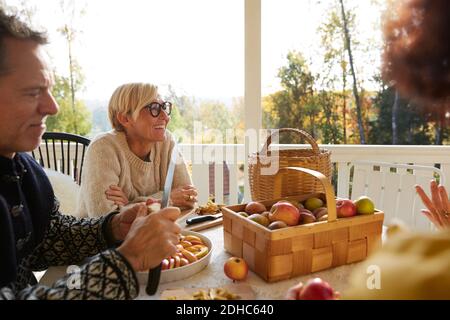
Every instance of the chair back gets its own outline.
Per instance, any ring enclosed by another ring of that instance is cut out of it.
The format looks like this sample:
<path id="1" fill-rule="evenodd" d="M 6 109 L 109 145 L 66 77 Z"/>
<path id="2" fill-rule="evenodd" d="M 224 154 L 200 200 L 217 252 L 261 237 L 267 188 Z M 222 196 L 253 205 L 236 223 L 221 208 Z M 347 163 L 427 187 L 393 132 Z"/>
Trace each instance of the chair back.
<path id="1" fill-rule="evenodd" d="M 393 218 L 397 218 L 401 220 L 413 229 L 420 230 L 428 230 L 432 229 L 432 225 L 428 220 L 420 211 L 425 207 L 415 190 L 414 185 L 420 185 L 429 195 L 429 184 L 432 179 L 437 180 L 440 184 L 444 184 L 445 176 L 441 170 L 432 166 L 427 166 L 365 161 L 350 162 L 350 168 L 349 173 L 353 172 L 349 186 L 352 200 L 358 199 L 360 196 L 365 195 L 371 198 L 374 202 L 377 208 L 381 210 L 385 213 L 385 223 L 389 223 Z"/>
<path id="2" fill-rule="evenodd" d="M 43 167 L 63 173 L 72 177 L 76 183 L 81 184 L 81 177 L 85 154 L 87 148 L 91 140 L 85 137 L 73 134 L 56 132 L 44 132 L 41 145 L 30 153 Z"/>

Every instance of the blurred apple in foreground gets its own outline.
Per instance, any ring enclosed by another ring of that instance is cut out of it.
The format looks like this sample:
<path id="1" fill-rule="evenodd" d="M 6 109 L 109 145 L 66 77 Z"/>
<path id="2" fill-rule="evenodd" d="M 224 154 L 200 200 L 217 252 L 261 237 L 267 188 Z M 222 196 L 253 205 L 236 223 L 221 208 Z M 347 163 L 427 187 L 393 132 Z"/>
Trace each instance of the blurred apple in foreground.
<path id="1" fill-rule="evenodd" d="M 225 262 L 224 267 L 224 271 L 225 275 L 234 281 L 238 281 L 243 280 L 247 277 L 248 271 L 248 266 L 246 262 L 241 258 L 235 257 L 231 257 Z"/>
<path id="2" fill-rule="evenodd" d="M 298 295 L 298 300 L 332 300 L 336 299 L 335 293 L 332 287 L 326 282 L 319 278 L 313 278 L 315 279 L 308 280 L 304 286 L 301 290 Z"/>
<path id="3" fill-rule="evenodd" d="M 337 201 L 336 202 L 337 215 L 339 218 L 343 218 L 355 216 L 357 212 L 355 204 L 350 200 L 346 199 L 341 199 Z"/>
<path id="4" fill-rule="evenodd" d="M 288 202 L 276 202 L 272 207 L 270 211 L 271 212 L 269 216 L 270 221 L 274 222 L 275 221 L 281 221 L 285 222 L 289 226 L 294 226 L 299 224 L 300 220 L 300 215 L 299 211 L 295 206 Z"/>

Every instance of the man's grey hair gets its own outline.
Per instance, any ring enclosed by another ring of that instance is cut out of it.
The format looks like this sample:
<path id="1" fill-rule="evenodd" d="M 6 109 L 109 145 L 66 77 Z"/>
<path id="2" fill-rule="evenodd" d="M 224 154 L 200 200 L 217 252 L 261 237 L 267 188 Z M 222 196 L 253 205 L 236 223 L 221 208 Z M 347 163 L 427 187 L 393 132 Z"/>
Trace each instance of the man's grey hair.
<path id="1" fill-rule="evenodd" d="M 19 19 L 17 15 L 9 15 L 3 10 L 5 9 L 0 8 L 0 76 L 8 72 L 6 60 L 6 52 L 5 39 L 10 38 L 20 40 L 30 40 L 42 45 L 47 44 L 48 42 L 47 33 L 34 30 L 25 23 Z"/>

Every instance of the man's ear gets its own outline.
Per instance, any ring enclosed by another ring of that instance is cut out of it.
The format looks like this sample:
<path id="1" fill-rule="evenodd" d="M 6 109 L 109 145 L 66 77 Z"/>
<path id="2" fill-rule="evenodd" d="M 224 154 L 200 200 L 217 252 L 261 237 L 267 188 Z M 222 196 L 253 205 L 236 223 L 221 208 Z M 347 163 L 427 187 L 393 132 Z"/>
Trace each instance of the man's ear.
<path id="1" fill-rule="evenodd" d="M 124 128 L 128 128 L 129 127 L 131 123 L 130 124 L 131 117 L 129 115 L 122 113 L 118 113 L 116 117 L 119 122 Z"/>

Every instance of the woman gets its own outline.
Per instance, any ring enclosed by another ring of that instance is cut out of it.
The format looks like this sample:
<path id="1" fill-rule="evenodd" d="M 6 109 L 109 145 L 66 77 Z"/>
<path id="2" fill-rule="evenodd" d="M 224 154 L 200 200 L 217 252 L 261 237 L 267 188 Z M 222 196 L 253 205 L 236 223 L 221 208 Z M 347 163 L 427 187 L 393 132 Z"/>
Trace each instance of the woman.
<path id="1" fill-rule="evenodd" d="M 78 202 L 78 213 L 82 216 L 88 216 L 93 217 L 99 214 L 105 214 L 130 203 L 145 201 L 154 198 L 161 198 L 172 150 L 177 145 L 170 132 L 166 129 L 170 119 L 172 104 L 162 100 L 158 93 L 157 87 L 151 84 L 139 83 L 131 83 L 117 87 L 110 100 L 108 109 L 109 117 L 113 130 L 98 136 L 91 142 L 87 152 L 82 175 L 82 182 Z M 197 193 L 196 189 L 193 185 L 183 158 L 179 154 L 179 159 L 176 166 L 170 199 L 173 206 L 191 209 L 196 201 Z"/>

